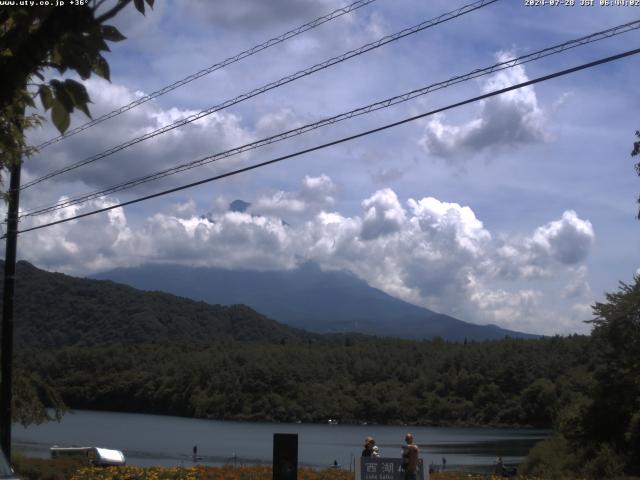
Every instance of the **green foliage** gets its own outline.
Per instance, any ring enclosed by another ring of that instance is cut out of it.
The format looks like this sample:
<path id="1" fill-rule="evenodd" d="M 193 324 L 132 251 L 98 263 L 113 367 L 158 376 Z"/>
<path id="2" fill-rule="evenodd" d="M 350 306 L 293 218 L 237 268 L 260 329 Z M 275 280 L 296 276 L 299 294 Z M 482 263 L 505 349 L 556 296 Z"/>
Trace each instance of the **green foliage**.
<path id="1" fill-rule="evenodd" d="M 611 445 L 607 443 L 599 443 L 596 448 L 592 450 L 585 457 L 586 462 L 578 469 L 589 478 L 596 479 L 608 479 L 612 480 L 625 478 L 625 462 L 623 456 L 617 453 L 615 448 Z"/>
<path id="2" fill-rule="evenodd" d="M 533 447 L 529 453 L 525 463 L 520 467 L 520 473 L 526 476 L 535 476 L 551 480 L 563 480 L 567 478 L 572 478 L 579 467 L 575 459 L 572 455 L 571 449 L 566 439 L 561 436 L 555 436 L 547 440 L 540 442 Z"/>
<path id="3" fill-rule="evenodd" d="M 638 418 L 640 414 L 640 337 L 640 276 L 635 278 L 632 286 L 621 282 L 619 292 L 606 294 L 607 303 L 597 303 L 593 308 L 595 316 L 592 335 L 597 349 L 597 368 L 594 373 L 596 385 L 592 393 L 593 401 L 585 416 L 585 429 L 587 433 L 587 439 L 598 444 L 610 445 L 617 452 L 624 457 L 622 464 L 627 466 L 629 473 L 640 474 L 640 444 L 638 440 Z"/>
<path id="4" fill-rule="evenodd" d="M 573 388 L 575 393 L 564 400 L 564 406 L 557 416 L 554 428 L 558 436 L 552 443 L 541 446 L 539 451 L 531 451 L 528 463 L 531 467 L 530 473 L 543 474 L 548 471 L 559 475 L 568 464 L 574 471 L 593 479 L 606 479 L 622 478 L 626 475 L 640 475 L 640 354 L 640 277 L 636 277 L 630 286 L 621 282 L 619 292 L 606 294 L 606 302 L 594 304 L 593 310 L 595 318 L 590 347 L 593 365 L 593 370 L 590 376 L 579 381 Z"/>
<path id="5" fill-rule="evenodd" d="M 55 420 L 59 420 L 68 409 L 66 405 L 58 392 L 48 379 L 35 372 L 25 370 L 24 368 L 16 368 L 14 372 L 13 381 L 12 416 L 14 422 L 18 422 L 25 426 L 32 424 L 39 424 L 48 421 Z"/>
<path id="6" fill-rule="evenodd" d="M 23 132 L 28 129 L 41 124 L 43 120 L 42 116 L 36 114 L 26 115 L 24 113 L 27 108 L 34 105 L 33 100 L 26 91 L 22 91 L 16 97 L 13 103 L 0 112 L 0 171 L 19 165 L 23 158 L 31 156 L 36 151 L 27 145 Z M 6 193 L 2 191 L 1 196 L 6 199 Z"/>
<path id="7" fill-rule="evenodd" d="M 51 111 L 52 122 L 62 134 L 70 125 L 70 115 L 76 108 L 90 117 L 88 105 L 91 101 L 83 84 L 70 79 L 53 79 L 45 82 L 45 73 L 52 68 L 62 76 L 70 70 L 76 72 L 82 80 L 87 80 L 93 73 L 110 80 L 109 66 L 102 53 L 109 50 L 107 41 L 115 42 L 126 39 L 115 27 L 105 24 L 133 0 L 118 0 L 116 4 L 105 11 L 98 11 L 102 2 L 86 2 L 73 8 L 61 8 L 54 6 L 17 6 L 0 10 L 0 114 L 0 169 L 18 164 L 24 156 L 33 152 L 26 145 L 23 132 L 43 119 L 36 115 L 24 115 L 27 107 L 35 108 L 34 98 L 38 97 L 45 111 Z M 145 8 L 143 0 L 135 0 L 134 5 L 143 15 Z M 153 0 L 146 0 L 148 6 L 153 7 Z"/>
<path id="8" fill-rule="evenodd" d="M 566 339 L 512 340 L 463 344 L 367 338 L 362 337 L 349 347 L 340 341 L 326 341 L 310 345 L 302 342 L 285 344 L 219 340 L 208 345 L 192 343 L 180 345 L 154 344 L 96 346 L 89 348 L 73 347 L 23 352 L 16 361 L 31 371 L 48 376 L 72 408 L 97 409 L 190 416 L 219 419 L 324 422 L 329 418 L 336 418 L 343 422 L 414 423 L 429 425 L 472 425 L 549 426 L 552 419 L 539 413 L 546 411 L 546 396 L 532 395 L 532 389 L 502 390 L 495 382 L 507 368 L 503 359 L 503 352 L 517 350 L 517 359 L 526 361 L 528 368 L 521 373 L 525 384 L 545 385 L 552 381 L 552 390 L 565 394 L 573 371 L 588 363 L 588 356 L 581 353 L 588 339 L 579 336 Z M 455 362 L 459 369 L 449 368 Z"/>

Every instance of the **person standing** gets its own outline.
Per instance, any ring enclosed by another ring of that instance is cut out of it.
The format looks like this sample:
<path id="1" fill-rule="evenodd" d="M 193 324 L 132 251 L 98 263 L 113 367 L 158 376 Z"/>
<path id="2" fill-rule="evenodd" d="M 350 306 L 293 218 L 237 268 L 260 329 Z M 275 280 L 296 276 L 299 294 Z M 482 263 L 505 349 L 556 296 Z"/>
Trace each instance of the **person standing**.
<path id="1" fill-rule="evenodd" d="M 364 444 L 364 448 L 361 455 L 363 457 L 371 457 L 373 452 L 373 448 L 375 444 L 375 440 L 371 437 L 367 437 Z"/>
<path id="2" fill-rule="evenodd" d="M 416 477 L 418 462 L 418 457 L 419 451 L 418 446 L 414 444 L 414 439 L 412 433 L 406 433 L 405 440 L 406 444 L 402 446 L 402 462 L 404 473 L 404 480 L 417 480 L 417 475 Z"/>

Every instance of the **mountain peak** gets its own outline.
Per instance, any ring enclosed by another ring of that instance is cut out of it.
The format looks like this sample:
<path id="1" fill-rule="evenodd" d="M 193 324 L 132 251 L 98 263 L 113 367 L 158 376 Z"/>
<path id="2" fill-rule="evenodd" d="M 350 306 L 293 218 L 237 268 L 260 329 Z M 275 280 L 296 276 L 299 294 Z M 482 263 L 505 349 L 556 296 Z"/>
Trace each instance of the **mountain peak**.
<path id="1" fill-rule="evenodd" d="M 246 304 L 269 317 L 295 327 L 320 333 L 339 332 L 353 332 L 413 339 L 430 339 L 438 336 L 451 341 L 501 339 L 508 335 L 512 337 L 531 338 L 536 336 L 490 326 L 472 324 L 403 301 L 372 287 L 351 273 L 337 270 L 323 271 L 316 262 L 304 262 L 296 269 L 284 271 L 229 270 L 218 268 L 199 268 L 171 265 L 150 265 L 132 268 L 114 270 L 97 275 L 97 278 L 109 279 L 146 290 L 158 290 L 214 304 Z"/>
<path id="2" fill-rule="evenodd" d="M 238 212 L 242 213 L 246 211 L 251 205 L 251 203 L 238 199 L 236 199 L 229 204 L 229 210 L 233 212 Z"/>

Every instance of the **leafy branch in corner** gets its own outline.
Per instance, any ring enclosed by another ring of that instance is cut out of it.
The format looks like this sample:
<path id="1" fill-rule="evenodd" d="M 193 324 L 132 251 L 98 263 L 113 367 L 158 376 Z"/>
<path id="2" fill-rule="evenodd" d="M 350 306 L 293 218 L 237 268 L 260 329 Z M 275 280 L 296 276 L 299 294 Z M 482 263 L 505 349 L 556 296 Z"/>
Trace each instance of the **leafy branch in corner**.
<path id="1" fill-rule="evenodd" d="M 40 100 L 45 112 L 50 112 L 51 120 L 60 133 L 64 133 L 70 125 L 70 114 L 77 109 L 91 118 L 89 107 L 91 100 L 85 87 L 81 82 L 67 78 L 48 79 L 52 70 L 57 72 L 61 77 L 70 71 L 74 72 L 84 81 L 94 74 L 110 81 L 110 69 L 102 53 L 110 51 L 107 42 L 119 42 L 126 38 L 116 27 L 105 23 L 114 17 L 131 2 L 140 13 L 145 14 L 145 3 L 152 8 L 155 0 L 118 0 L 115 6 L 103 11 L 104 0 L 95 1 L 69 9 L 52 6 L 42 7 L 17 7 L 0 10 L 0 77 L 0 171 L 18 164 L 23 157 L 33 154 L 35 150 L 27 145 L 24 136 L 24 130 L 43 123 L 45 117 L 35 114 L 26 114 L 26 110 L 36 108 L 36 99 Z"/>

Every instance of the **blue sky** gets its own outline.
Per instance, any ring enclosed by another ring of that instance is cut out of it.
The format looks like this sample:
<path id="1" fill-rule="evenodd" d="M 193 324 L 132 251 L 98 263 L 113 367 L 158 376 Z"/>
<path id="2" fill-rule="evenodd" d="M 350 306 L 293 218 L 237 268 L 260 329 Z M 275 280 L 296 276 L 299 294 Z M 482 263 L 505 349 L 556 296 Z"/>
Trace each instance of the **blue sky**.
<path id="1" fill-rule="evenodd" d="M 640 102 L 636 56 L 530 87 L 263 169 L 94 217 L 21 235 L 18 255 L 44 268 L 80 275 L 116 267 L 161 262 L 249 269 L 288 269 L 311 259 L 326 269 L 347 269 L 372 285 L 405 300 L 469 321 L 546 334 L 589 332 L 590 306 L 620 281 L 629 281 L 640 266 L 636 199 L 639 188 L 630 155 Z M 501 0 L 480 10 L 400 40 L 217 113 L 190 125 L 24 191 L 22 208 L 55 203 L 62 197 L 88 192 L 257 139 L 527 53 L 640 18 L 640 7 L 526 6 L 522 0 Z M 160 1 L 144 18 L 132 8 L 113 21 L 129 39 L 111 48 L 111 84 L 97 79 L 88 82 L 94 117 L 344 5 L 337 0 Z M 47 149 L 25 163 L 24 182 L 307 67 L 471 2 L 450 1 L 377 0 L 366 7 L 212 74 Z M 99 200 L 25 222 L 34 225 L 178 185 L 372 128 L 519 82 L 640 46 L 640 35 L 636 31 L 452 87 L 379 112 Z M 247 213 L 230 212 L 227 205 L 237 198 L 252 203 Z M 35 143 L 55 135 L 51 126 L 30 133 Z M 71 127 L 86 120 L 77 115 Z"/>

